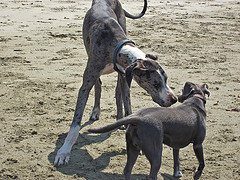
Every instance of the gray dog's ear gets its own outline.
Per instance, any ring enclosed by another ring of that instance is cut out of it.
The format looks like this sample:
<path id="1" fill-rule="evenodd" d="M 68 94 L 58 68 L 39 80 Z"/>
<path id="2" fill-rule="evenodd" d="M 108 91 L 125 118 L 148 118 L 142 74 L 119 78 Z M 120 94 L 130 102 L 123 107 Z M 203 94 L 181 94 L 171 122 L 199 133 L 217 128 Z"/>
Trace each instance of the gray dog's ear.
<path id="1" fill-rule="evenodd" d="M 184 86 L 182 95 L 187 98 L 194 90 L 194 88 L 193 83 L 189 82 L 186 82 Z"/>
<path id="2" fill-rule="evenodd" d="M 127 67 L 125 72 L 126 78 L 127 83 L 129 87 L 130 88 L 133 76 L 133 71 L 136 66 L 137 66 L 137 62 L 136 62 L 132 64 Z"/>
<path id="3" fill-rule="evenodd" d="M 186 82 L 183 89 L 182 94 L 178 96 L 178 101 L 182 103 L 183 101 L 187 99 L 190 94 L 194 91 L 193 84 L 189 82 Z"/>
<path id="4" fill-rule="evenodd" d="M 207 84 L 203 84 L 201 87 L 202 92 L 203 90 L 204 95 L 207 94 L 209 98 L 210 94 L 210 91 L 208 89 L 208 85 Z"/>
<path id="5" fill-rule="evenodd" d="M 146 58 L 149 58 L 153 60 L 157 60 L 159 58 L 157 56 L 150 54 L 146 54 Z"/>

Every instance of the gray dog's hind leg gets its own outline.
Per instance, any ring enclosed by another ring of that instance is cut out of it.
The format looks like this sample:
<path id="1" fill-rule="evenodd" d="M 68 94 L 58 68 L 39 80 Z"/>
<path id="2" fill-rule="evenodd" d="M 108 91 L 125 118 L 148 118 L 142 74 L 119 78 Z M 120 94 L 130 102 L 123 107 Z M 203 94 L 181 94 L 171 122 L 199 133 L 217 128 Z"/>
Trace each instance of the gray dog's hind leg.
<path id="1" fill-rule="evenodd" d="M 140 151 L 130 147 L 132 146 L 128 144 L 130 143 L 127 143 L 127 161 L 126 165 L 124 169 L 125 180 L 129 180 L 131 179 L 130 175 L 131 177 L 131 172 L 134 165 L 140 152 Z"/>
<path id="2" fill-rule="evenodd" d="M 100 106 L 101 90 L 101 86 L 102 82 L 101 82 L 100 78 L 96 81 L 95 86 L 95 101 L 94 106 L 92 112 L 90 116 L 90 120 L 97 121 L 95 120 L 99 120 L 100 113 L 101 111 Z"/>
<path id="3" fill-rule="evenodd" d="M 152 154 L 148 157 L 147 157 L 150 162 L 151 166 L 151 168 L 149 176 L 149 180 L 157 180 L 157 175 L 159 170 L 161 166 L 162 150 L 162 148 L 160 148 L 158 152 Z M 147 153 L 144 152 L 146 156 L 147 156 Z"/>
<path id="4" fill-rule="evenodd" d="M 180 170 L 180 166 L 179 155 L 179 149 L 174 149 L 173 147 L 173 151 L 174 165 L 174 171 L 173 176 L 178 178 L 182 177 L 182 174 Z"/>
<path id="5" fill-rule="evenodd" d="M 161 166 L 162 152 L 162 143 L 158 145 L 160 146 L 158 147 L 154 147 L 154 145 L 148 146 L 149 147 L 144 147 L 143 152 L 145 154 L 151 165 L 150 173 L 149 176 L 149 180 L 157 180 L 157 175 L 159 170 Z"/>
<path id="6" fill-rule="evenodd" d="M 194 176 L 194 180 L 198 180 L 200 177 L 205 166 L 204 158 L 203 149 L 202 145 L 197 145 L 199 146 L 194 146 L 194 151 L 197 158 L 199 162 L 199 166 L 197 170 L 197 171 Z"/>

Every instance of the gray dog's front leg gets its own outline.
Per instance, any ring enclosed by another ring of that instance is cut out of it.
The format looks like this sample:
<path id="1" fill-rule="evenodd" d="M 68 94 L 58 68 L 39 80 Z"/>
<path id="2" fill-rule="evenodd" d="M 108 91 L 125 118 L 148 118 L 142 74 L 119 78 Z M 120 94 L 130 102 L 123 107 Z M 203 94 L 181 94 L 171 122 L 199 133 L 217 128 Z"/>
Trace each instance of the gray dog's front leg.
<path id="1" fill-rule="evenodd" d="M 178 178 L 183 176 L 182 175 L 182 174 L 180 170 L 180 166 L 179 153 L 179 149 L 173 149 L 173 153 L 174 163 L 174 171 L 173 176 Z"/>
<path id="2" fill-rule="evenodd" d="M 199 166 L 197 170 L 197 171 L 194 176 L 194 180 L 198 180 L 200 177 L 205 166 L 204 158 L 203 149 L 202 145 L 197 145 L 199 146 L 194 146 L 194 151 L 197 158 L 199 162 Z"/>

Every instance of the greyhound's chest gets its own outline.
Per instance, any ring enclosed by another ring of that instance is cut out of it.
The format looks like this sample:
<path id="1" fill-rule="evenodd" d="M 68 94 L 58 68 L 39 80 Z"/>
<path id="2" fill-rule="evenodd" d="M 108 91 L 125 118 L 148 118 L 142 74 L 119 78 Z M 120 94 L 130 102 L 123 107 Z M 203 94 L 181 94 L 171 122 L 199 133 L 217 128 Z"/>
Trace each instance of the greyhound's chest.
<path id="1" fill-rule="evenodd" d="M 106 65 L 102 72 L 102 75 L 113 73 L 115 70 L 113 68 L 113 63 L 110 63 Z"/>

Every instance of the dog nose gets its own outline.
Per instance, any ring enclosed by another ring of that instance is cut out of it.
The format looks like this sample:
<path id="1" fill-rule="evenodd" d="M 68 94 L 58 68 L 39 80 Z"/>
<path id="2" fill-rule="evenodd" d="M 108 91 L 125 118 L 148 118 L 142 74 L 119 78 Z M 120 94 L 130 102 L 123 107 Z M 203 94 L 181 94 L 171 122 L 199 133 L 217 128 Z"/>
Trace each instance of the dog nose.
<path id="1" fill-rule="evenodd" d="M 176 103 L 177 102 L 177 98 L 174 96 L 173 96 L 170 101 L 172 104 Z"/>

